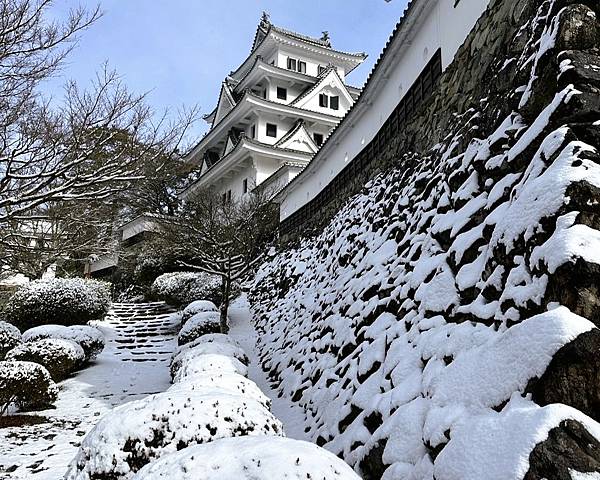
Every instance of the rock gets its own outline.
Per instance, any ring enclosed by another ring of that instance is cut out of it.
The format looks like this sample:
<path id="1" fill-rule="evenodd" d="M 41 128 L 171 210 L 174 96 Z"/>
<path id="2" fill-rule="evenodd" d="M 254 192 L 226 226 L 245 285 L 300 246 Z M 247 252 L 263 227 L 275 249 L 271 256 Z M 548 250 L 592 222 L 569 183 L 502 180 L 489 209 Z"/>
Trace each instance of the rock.
<path id="1" fill-rule="evenodd" d="M 532 452 L 529 459 L 530 468 L 523 480 L 572 480 L 571 471 L 586 473 L 600 473 L 600 442 L 596 439 L 578 422 L 571 420 L 565 420 L 558 427 L 551 430 L 547 440 L 537 445 Z"/>
<path id="2" fill-rule="evenodd" d="M 532 399 L 537 403 L 542 406 L 554 403 L 562 403 L 580 410 L 600 422 L 600 330 L 594 329 L 590 331 L 580 335 L 573 341 L 561 348 L 555 355 L 543 375 L 531 383 L 527 389 L 532 395 Z"/>

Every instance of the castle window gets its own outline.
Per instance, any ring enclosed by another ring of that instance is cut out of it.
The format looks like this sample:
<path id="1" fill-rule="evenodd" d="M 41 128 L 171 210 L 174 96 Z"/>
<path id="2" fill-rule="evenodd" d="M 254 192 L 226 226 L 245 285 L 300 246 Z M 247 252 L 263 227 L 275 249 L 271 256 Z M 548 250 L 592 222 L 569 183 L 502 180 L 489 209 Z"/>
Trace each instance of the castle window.
<path id="1" fill-rule="evenodd" d="M 224 205 L 227 201 L 227 193 L 225 192 L 223 193 L 222 194 L 222 202 Z"/>
<path id="2" fill-rule="evenodd" d="M 277 98 L 281 100 L 287 100 L 287 88 L 277 87 Z"/>
<path id="3" fill-rule="evenodd" d="M 244 194 L 248 192 L 248 180 L 247 178 L 243 180 L 243 192 Z"/>
<path id="4" fill-rule="evenodd" d="M 318 75 L 320 75 L 325 71 L 327 70 L 327 67 L 322 65 L 319 65 L 318 68 Z"/>
<path id="5" fill-rule="evenodd" d="M 288 56 L 287 63 L 287 69 L 296 71 L 295 70 L 297 69 L 297 60 L 292 58 L 289 58 Z"/>
<path id="6" fill-rule="evenodd" d="M 250 130 L 251 138 L 254 139 L 256 138 L 256 125 L 252 125 Z"/>
<path id="7" fill-rule="evenodd" d="M 302 61 L 298 61 L 298 72 L 302 73 L 306 73 L 306 62 Z"/>
<path id="8" fill-rule="evenodd" d="M 266 126 L 266 134 L 268 137 L 272 137 L 276 138 L 277 136 L 277 125 L 269 123 L 267 123 Z"/>
<path id="9" fill-rule="evenodd" d="M 339 96 L 334 96 L 330 97 L 330 108 L 334 110 L 339 110 Z"/>
<path id="10" fill-rule="evenodd" d="M 232 198 L 232 191 L 230 190 L 228 190 L 226 196 L 227 202 L 231 202 Z"/>
<path id="11" fill-rule="evenodd" d="M 329 97 L 325 94 L 319 94 L 319 106 L 324 108 L 328 108 L 329 104 Z"/>
<path id="12" fill-rule="evenodd" d="M 313 137 L 315 142 L 317 146 L 321 146 L 323 143 L 324 139 L 323 134 L 318 133 L 314 133 Z"/>

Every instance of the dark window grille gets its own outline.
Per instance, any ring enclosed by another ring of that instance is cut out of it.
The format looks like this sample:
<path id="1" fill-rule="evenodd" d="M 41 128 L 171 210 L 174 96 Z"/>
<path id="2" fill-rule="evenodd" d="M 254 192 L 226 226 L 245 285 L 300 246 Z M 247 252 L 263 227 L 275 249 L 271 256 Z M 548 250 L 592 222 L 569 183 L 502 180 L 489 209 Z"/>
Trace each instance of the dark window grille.
<path id="1" fill-rule="evenodd" d="M 295 70 L 297 69 L 297 60 L 292 58 L 288 58 L 287 61 L 287 69 L 296 71 Z"/>
<path id="2" fill-rule="evenodd" d="M 329 104 L 329 97 L 325 94 L 319 94 L 319 106 L 324 108 L 328 108 Z"/>
<path id="3" fill-rule="evenodd" d="M 277 87 L 277 98 L 283 100 L 287 100 L 287 89 L 282 87 Z"/>
<path id="4" fill-rule="evenodd" d="M 323 134 L 318 133 L 314 133 L 313 137 L 315 142 L 317 146 L 321 146 L 323 144 L 323 140 L 324 140 Z"/>
<path id="5" fill-rule="evenodd" d="M 330 102 L 330 108 L 334 110 L 338 110 L 339 108 L 339 96 L 332 96 L 329 98 Z"/>

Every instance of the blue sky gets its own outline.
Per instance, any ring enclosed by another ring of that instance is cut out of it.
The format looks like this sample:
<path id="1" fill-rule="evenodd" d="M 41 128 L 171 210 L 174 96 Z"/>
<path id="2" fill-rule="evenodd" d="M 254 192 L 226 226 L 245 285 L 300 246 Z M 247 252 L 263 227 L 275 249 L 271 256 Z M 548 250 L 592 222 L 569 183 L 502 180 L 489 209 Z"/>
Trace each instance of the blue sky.
<path id="1" fill-rule="evenodd" d="M 118 71 L 130 89 L 138 93 L 149 92 L 149 101 L 158 111 L 165 108 L 176 109 L 182 105 L 199 105 L 203 113 L 211 111 L 216 101 L 221 82 L 226 75 L 240 64 L 248 54 L 256 27 L 262 12 L 269 11 L 273 24 L 314 36 L 320 36 L 323 30 L 328 30 L 335 48 L 348 51 L 363 51 L 369 54 L 369 59 L 348 78 L 351 84 L 361 86 L 406 6 L 407 0 L 394 0 L 389 3 L 382 0 L 118 0 L 104 0 L 100 3 L 105 15 L 82 35 L 77 48 L 70 57 L 62 72 L 62 77 L 48 84 L 48 92 L 60 96 L 60 86 L 66 78 L 74 79 L 84 84 L 89 83 L 100 66 L 105 62 Z M 53 13 L 60 15 L 70 7 L 81 3 L 74 0 L 56 0 Z M 193 133 L 199 134 L 207 127 L 200 122 Z"/>

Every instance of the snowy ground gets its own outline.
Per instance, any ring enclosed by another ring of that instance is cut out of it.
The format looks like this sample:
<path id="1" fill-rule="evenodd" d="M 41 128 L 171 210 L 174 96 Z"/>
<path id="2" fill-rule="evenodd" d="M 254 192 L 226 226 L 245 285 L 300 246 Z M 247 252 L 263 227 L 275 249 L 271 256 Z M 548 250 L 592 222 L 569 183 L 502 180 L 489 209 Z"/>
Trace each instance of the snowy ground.
<path id="1" fill-rule="evenodd" d="M 305 425 L 305 416 L 302 408 L 294 404 L 287 398 L 279 398 L 276 391 L 271 388 L 265 372 L 261 368 L 256 347 L 257 334 L 251 322 L 251 315 L 245 294 L 231 304 L 229 313 L 230 319 L 230 334 L 241 346 L 247 354 L 250 360 L 248 375 L 268 397 L 272 399 L 272 413 L 283 423 L 285 432 L 287 437 L 300 440 L 310 440 L 304 431 Z"/>
<path id="2" fill-rule="evenodd" d="M 55 480 L 62 478 L 82 439 L 103 414 L 115 406 L 165 390 L 170 386 L 169 359 L 176 345 L 175 332 L 180 317 L 167 306 L 160 303 L 135 305 L 115 304 L 106 319 L 98 324 L 106 336 L 107 344 L 105 349 L 91 366 L 60 384 L 61 391 L 55 409 L 38 413 L 51 419 L 48 423 L 25 427 L 0 429 L 0 479 Z"/>
<path id="3" fill-rule="evenodd" d="M 55 409 L 36 413 L 49 417 L 50 422 L 27 427 L 0 429 L 0 479 L 55 480 L 62 478 L 70 461 L 74 457 L 83 438 L 104 414 L 115 406 L 166 390 L 170 387 L 169 360 L 176 346 L 176 331 L 180 316 L 163 304 L 114 304 L 113 309 L 104 321 L 97 323 L 106 336 L 107 347 L 91 366 L 60 384 L 61 390 Z M 231 323 L 231 335 L 243 348 L 250 359 L 249 376 L 272 401 L 272 413 L 283 422 L 286 434 L 290 438 L 308 440 L 304 430 L 304 411 L 287 400 L 276 396 L 259 364 L 256 351 L 257 334 L 251 323 L 251 316 L 246 298 L 242 297 L 233 303 L 230 311 Z"/>

